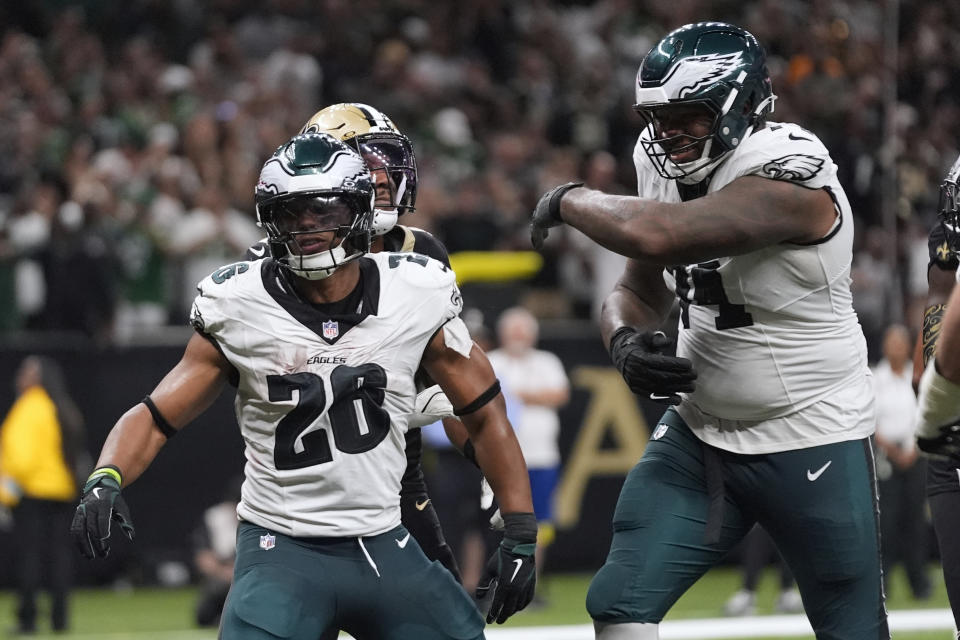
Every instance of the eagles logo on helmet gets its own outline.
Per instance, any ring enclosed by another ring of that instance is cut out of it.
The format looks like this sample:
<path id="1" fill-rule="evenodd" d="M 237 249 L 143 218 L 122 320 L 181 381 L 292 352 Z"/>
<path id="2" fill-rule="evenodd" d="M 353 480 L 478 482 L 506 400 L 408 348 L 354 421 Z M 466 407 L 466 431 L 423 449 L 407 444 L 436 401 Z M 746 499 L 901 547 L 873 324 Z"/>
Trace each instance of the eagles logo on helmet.
<path id="1" fill-rule="evenodd" d="M 267 233 L 271 256 L 285 269 L 302 278 L 313 280 L 326 278 L 342 265 L 363 255 L 370 249 L 374 193 L 371 177 L 362 158 L 356 151 L 334 137 L 324 133 L 309 133 L 296 136 L 280 147 L 263 166 L 255 193 L 258 223 Z M 323 232 L 334 232 L 334 237 L 326 244 L 316 237 Z M 302 229 L 303 219 L 311 222 L 313 226 Z"/>
<path id="2" fill-rule="evenodd" d="M 767 69 L 765 52 L 754 36 L 740 27 L 721 22 L 705 22 L 685 25 L 667 35 L 646 54 L 638 71 L 635 109 L 649 125 L 640 138 L 640 145 L 661 176 L 690 184 L 702 181 L 772 112 L 775 98 Z M 658 120 L 673 110 L 700 108 L 713 120 L 708 133 L 698 137 L 686 135 L 665 135 L 659 129 Z M 672 156 L 698 147 L 701 151 L 694 159 L 674 160 Z"/>
<path id="3" fill-rule="evenodd" d="M 395 226 L 400 215 L 415 210 L 418 179 L 415 155 L 410 140 L 402 134 L 389 117 L 375 108 L 361 103 L 341 103 L 329 106 L 315 113 L 302 128 L 301 133 L 318 132 L 330 134 L 354 148 L 364 159 L 373 176 L 378 195 L 372 228 L 375 235 L 383 235 Z"/>

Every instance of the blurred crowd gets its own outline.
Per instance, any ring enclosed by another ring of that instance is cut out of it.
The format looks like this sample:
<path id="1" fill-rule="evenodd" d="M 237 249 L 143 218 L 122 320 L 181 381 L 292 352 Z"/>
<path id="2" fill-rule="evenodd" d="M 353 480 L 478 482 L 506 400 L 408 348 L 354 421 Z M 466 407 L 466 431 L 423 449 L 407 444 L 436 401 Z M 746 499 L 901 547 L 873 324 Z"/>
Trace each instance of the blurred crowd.
<path id="1" fill-rule="evenodd" d="M 255 225 L 253 190 L 262 161 L 320 107 L 343 100 L 371 103 L 387 113 L 414 142 L 420 170 L 418 209 L 407 222 L 431 230 L 454 251 L 529 248 L 525 224 L 539 194 L 558 183 L 578 179 L 604 191 L 630 193 L 635 183 L 631 154 L 641 122 L 631 109 L 635 72 L 645 51 L 668 30 L 688 22 L 721 18 L 745 26 L 766 46 L 777 102 L 774 120 L 796 121 L 820 136 L 832 152 L 860 225 L 854 271 L 855 303 L 873 347 L 890 321 L 919 322 L 917 306 L 926 289 L 926 234 L 935 217 L 937 184 L 955 157 L 960 124 L 955 64 L 960 57 L 960 5 L 936 0 L 713 0 L 602 0 L 598 2 L 473 0 L 445 4 L 420 0 L 215 0 L 199 3 L 182 0 L 41 0 L 0 8 L 0 245 L 0 291 L 9 304 L 0 305 L 0 331 L 39 329 L 80 332 L 104 343 L 184 320 L 197 281 L 219 265 L 238 258 L 260 234 Z M 549 246 L 553 258 L 526 287 L 547 298 L 539 315 L 589 318 L 618 270 L 617 260 L 568 231 Z"/>

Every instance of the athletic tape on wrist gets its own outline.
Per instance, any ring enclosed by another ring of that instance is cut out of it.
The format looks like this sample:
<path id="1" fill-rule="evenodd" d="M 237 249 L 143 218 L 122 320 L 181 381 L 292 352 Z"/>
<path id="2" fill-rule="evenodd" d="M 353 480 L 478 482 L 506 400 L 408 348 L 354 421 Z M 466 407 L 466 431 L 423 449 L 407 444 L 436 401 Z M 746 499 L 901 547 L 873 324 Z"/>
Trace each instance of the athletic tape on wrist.
<path id="1" fill-rule="evenodd" d="M 508 540 L 515 545 L 522 544 L 535 544 L 537 540 L 538 526 L 535 514 L 531 513 L 507 513 L 502 515 L 504 522 L 504 542 Z"/>

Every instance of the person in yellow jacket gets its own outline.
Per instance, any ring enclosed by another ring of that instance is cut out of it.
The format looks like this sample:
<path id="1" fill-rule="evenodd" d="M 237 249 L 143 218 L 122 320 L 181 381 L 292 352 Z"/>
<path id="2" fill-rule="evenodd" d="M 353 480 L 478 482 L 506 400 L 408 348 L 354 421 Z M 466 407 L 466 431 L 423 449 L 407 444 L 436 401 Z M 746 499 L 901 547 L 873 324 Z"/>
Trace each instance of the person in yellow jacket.
<path id="1" fill-rule="evenodd" d="M 55 632 L 67 629 L 67 605 L 72 569 L 69 535 L 69 525 L 78 491 L 77 476 L 83 477 L 86 458 L 82 416 L 68 393 L 61 369 L 54 361 L 42 356 L 27 356 L 16 373 L 17 398 L 0 427 L 0 503 L 12 510 L 16 539 L 19 545 L 17 574 L 18 606 L 17 611 L 18 633 L 33 633 L 36 629 L 37 595 L 41 582 L 44 559 L 48 559 L 52 625 Z"/>

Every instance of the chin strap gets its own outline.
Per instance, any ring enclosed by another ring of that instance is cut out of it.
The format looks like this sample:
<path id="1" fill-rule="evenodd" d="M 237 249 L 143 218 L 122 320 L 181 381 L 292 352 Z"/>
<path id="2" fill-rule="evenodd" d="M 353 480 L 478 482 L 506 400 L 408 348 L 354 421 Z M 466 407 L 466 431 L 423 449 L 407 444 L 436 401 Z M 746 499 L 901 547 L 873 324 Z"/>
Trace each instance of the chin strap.
<path id="1" fill-rule="evenodd" d="M 305 256 L 296 256 L 288 253 L 286 265 L 295 275 L 308 280 L 321 280 L 327 278 L 338 268 L 349 261 L 345 250 L 341 245 L 337 246 L 319 253 Z"/>
<path id="2" fill-rule="evenodd" d="M 374 236 L 381 236 L 386 234 L 390 231 L 398 224 L 399 214 L 396 209 L 392 210 L 375 209 L 371 226 L 372 231 Z"/>

